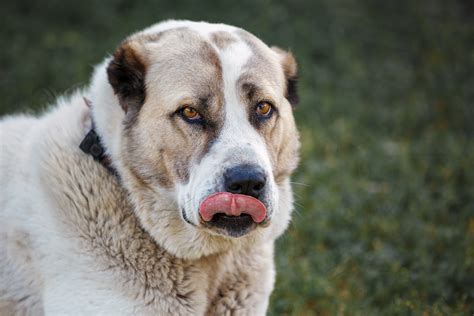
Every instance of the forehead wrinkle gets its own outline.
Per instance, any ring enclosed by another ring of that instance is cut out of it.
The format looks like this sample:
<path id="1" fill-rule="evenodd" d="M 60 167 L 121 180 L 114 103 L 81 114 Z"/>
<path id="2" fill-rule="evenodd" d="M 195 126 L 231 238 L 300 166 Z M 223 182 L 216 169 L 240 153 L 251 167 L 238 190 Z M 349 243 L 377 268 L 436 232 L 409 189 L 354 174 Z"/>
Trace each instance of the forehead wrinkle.
<path id="1" fill-rule="evenodd" d="M 244 72 L 238 80 L 237 85 L 242 95 L 250 94 L 255 96 L 256 95 L 271 95 L 275 94 L 278 90 L 278 85 L 273 84 L 264 78 L 259 78 L 258 76 L 254 76 L 248 73 L 249 72 Z"/>
<path id="2" fill-rule="evenodd" d="M 250 75 L 244 72 L 238 81 L 238 87 L 240 94 L 241 99 L 244 103 L 248 105 L 247 110 L 253 106 L 257 103 L 261 101 L 268 101 L 272 102 L 274 106 L 278 107 L 281 102 L 283 97 L 279 91 L 279 87 L 265 81 L 265 79 L 257 80 L 258 77 Z"/>

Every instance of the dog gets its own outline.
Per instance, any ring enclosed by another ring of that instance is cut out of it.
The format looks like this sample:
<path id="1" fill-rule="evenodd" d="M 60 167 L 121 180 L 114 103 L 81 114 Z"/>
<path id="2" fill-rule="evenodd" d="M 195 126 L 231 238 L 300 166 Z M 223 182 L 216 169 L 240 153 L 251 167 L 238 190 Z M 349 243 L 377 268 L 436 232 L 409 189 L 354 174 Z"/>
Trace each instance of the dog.
<path id="1" fill-rule="evenodd" d="M 95 68 L 90 85 L 66 97 L 59 98 L 56 105 L 40 116 L 17 115 L 3 118 L 0 124 L 1 149 L 0 242 L 0 314 L 55 315 L 265 315 L 275 280 L 274 242 L 288 227 L 293 207 L 290 176 L 298 164 L 300 142 L 292 111 L 298 100 L 296 88 L 297 65 L 291 53 L 265 44 L 247 31 L 230 25 L 174 20 L 159 23 L 126 38 L 113 54 Z"/>

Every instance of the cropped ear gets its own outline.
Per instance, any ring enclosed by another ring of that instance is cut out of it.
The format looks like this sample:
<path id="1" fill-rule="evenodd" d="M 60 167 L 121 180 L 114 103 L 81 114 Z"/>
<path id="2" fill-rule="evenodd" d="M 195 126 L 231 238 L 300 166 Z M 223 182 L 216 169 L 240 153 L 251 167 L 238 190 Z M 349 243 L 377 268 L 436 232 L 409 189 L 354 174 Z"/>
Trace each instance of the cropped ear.
<path id="1" fill-rule="evenodd" d="M 299 103 L 299 97 L 297 92 L 298 70 L 296 61 L 293 55 L 289 52 L 283 50 L 277 47 L 273 46 L 272 49 L 280 56 L 280 60 L 286 80 L 286 91 L 285 96 L 291 105 L 294 107 Z"/>
<path id="2" fill-rule="evenodd" d="M 126 113 L 130 110 L 138 111 L 145 101 L 146 90 L 145 92 L 145 71 L 146 69 L 144 61 L 138 53 L 136 45 L 132 42 L 125 41 L 116 51 L 113 56 L 113 60 L 109 64 L 107 69 L 108 79 L 113 89 L 119 100 L 121 106 Z"/>

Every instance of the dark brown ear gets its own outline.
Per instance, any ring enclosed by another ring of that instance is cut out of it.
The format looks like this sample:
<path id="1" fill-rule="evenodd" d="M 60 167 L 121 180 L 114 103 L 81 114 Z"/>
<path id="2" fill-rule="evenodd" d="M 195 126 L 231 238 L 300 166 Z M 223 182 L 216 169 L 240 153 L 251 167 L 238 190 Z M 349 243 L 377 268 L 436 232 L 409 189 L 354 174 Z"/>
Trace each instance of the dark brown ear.
<path id="1" fill-rule="evenodd" d="M 116 51 L 113 56 L 113 60 L 109 64 L 107 69 L 108 79 L 115 92 L 119 99 L 120 104 L 124 111 L 127 112 L 132 109 L 137 110 L 143 105 L 145 98 L 145 64 L 143 60 L 137 52 L 132 43 L 128 42 L 124 42 Z"/>
<path id="2" fill-rule="evenodd" d="M 272 49 L 279 54 L 284 73 L 286 80 L 286 92 L 285 96 L 291 105 L 294 107 L 299 103 L 299 98 L 297 90 L 298 72 L 296 60 L 292 54 L 277 47 L 273 46 Z"/>

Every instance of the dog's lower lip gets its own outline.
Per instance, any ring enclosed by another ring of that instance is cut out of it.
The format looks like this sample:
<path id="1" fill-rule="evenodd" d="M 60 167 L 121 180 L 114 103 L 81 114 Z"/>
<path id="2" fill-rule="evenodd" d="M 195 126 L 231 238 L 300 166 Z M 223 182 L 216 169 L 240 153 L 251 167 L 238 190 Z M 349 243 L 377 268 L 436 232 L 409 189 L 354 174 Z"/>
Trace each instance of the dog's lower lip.
<path id="1" fill-rule="evenodd" d="M 245 235 L 258 225 L 258 224 L 254 222 L 251 216 L 247 214 L 242 214 L 238 216 L 234 216 L 223 213 L 215 213 L 211 220 L 206 223 L 215 229 L 225 232 L 225 234 L 234 237 L 240 237 Z"/>
<path id="2" fill-rule="evenodd" d="M 215 219 L 216 218 L 233 219 L 241 219 L 245 218 L 246 219 L 251 218 L 251 216 L 247 214 L 242 214 L 238 216 L 236 216 L 228 215 L 222 212 L 223 213 L 218 213 L 213 216 L 211 220 L 211 221 Z"/>

